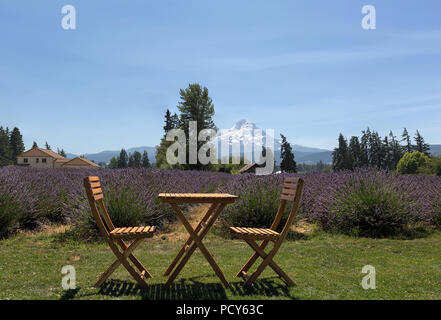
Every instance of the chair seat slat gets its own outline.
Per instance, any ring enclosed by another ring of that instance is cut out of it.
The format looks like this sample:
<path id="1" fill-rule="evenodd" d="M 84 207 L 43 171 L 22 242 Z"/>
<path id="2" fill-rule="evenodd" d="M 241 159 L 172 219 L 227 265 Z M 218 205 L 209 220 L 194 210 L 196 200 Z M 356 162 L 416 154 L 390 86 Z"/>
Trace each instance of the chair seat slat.
<path id="1" fill-rule="evenodd" d="M 294 189 L 295 190 L 291 189 L 287 189 L 285 187 L 282 191 L 282 194 L 293 195 L 297 194 L 296 193 L 296 190 Z"/>

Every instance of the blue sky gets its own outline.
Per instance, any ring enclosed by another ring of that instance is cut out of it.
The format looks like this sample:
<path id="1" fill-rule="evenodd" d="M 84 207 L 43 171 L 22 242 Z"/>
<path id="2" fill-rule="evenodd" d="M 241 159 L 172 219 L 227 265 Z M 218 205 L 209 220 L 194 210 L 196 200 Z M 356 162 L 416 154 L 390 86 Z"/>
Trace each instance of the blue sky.
<path id="1" fill-rule="evenodd" d="M 239 119 L 247 119 L 263 129 L 271 128 L 286 135 L 291 142 L 314 147 L 333 148 L 341 131 L 345 136 L 357 135 L 368 126 L 384 135 L 392 129 L 397 136 L 405 126 L 413 134 L 417 128 L 429 143 L 441 143 L 441 1 L 383 1 L 364 0 L 306 1 L 152 1 L 130 0 L 106 1 L 74 0 L 52 1 L 0 0 L 0 125 L 21 128 L 27 149 L 35 139 L 41 146 L 47 140 L 52 147 L 79 154 L 157 144 L 162 135 L 163 118 L 166 108 L 176 111 L 180 89 L 195 81 L 208 88 L 215 106 L 215 123 L 220 128 L 231 128 Z M 70 4 L 76 6 L 77 30 L 61 29 L 61 7 Z M 368 3 L 376 8 L 377 30 L 361 29 L 361 8 Z"/>

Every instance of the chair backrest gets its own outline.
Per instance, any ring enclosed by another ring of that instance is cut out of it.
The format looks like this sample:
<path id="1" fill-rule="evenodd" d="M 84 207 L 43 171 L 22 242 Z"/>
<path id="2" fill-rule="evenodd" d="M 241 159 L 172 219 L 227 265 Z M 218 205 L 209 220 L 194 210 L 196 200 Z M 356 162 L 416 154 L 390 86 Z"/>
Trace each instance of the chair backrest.
<path id="1" fill-rule="evenodd" d="M 300 178 L 296 177 L 289 177 L 285 178 L 281 195 L 281 202 L 278 211 L 271 227 L 272 230 L 276 230 L 279 225 L 284 213 L 288 201 L 289 202 L 293 202 L 291 210 L 286 222 L 281 232 L 281 236 L 282 240 L 287 234 L 295 218 L 298 209 L 302 194 L 304 181 Z"/>
<path id="2" fill-rule="evenodd" d="M 103 201 L 104 197 L 100 182 L 99 177 L 95 176 L 88 176 L 83 180 L 91 210 L 93 214 L 95 220 L 101 233 L 107 238 L 109 237 L 109 233 L 115 228 L 111 220 Z"/>

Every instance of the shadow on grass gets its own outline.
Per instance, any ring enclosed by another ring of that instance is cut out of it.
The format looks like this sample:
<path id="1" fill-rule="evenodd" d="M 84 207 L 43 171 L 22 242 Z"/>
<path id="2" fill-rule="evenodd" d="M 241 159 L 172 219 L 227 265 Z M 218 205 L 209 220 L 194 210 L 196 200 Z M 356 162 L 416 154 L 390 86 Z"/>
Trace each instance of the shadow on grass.
<path id="1" fill-rule="evenodd" d="M 204 277 L 192 277 L 181 281 L 173 283 L 169 288 L 165 288 L 164 284 L 151 284 L 145 288 L 141 288 L 134 282 L 118 280 L 114 279 L 106 281 L 99 289 L 98 293 L 88 294 L 81 294 L 80 289 L 71 290 L 65 291 L 61 299 L 64 300 L 77 299 L 88 296 L 101 295 L 111 297 L 137 296 L 143 300 L 198 300 L 202 299 L 207 300 L 228 300 L 227 290 L 231 291 L 230 295 L 246 297 L 249 296 L 264 296 L 270 298 L 281 297 L 287 299 L 296 299 L 290 295 L 289 287 L 277 278 L 269 278 L 258 280 L 250 287 L 244 286 L 243 281 L 239 281 L 231 283 L 231 289 L 225 289 L 221 283 L 208 283 L 200 282 L 199 279 Z"/>

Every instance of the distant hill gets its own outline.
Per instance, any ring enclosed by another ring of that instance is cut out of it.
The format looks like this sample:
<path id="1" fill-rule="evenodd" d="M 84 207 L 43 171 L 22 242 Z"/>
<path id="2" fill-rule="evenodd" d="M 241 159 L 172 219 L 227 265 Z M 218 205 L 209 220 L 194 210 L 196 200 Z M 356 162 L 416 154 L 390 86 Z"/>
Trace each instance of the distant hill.
<path id="1" fill-rule="evenodd" d="M 322 161 L 323 163 L 330 164 L 332 163 L 332 151 L 322 151 L 324 152 L 310 153 L 309 153 L 305 155 L 297 155 L 296 160 L 297 163 L 312 164 L 318 163 L 318 162 Z M 296 152 L 295 155 L 296 157 Z"/>
<path id="2" fill-rule="evenodd" d="M 430 145 L 430 151 L 432 155 L 437 156 L 441 154 L 441 145 L 439 144 L 435 144 L 437 145 Z"/>
<path id="3" fill-rule="evenodd" d="M 97 163 L 102 162 L 109 163 L 111 158 L 119 156 L 121 150 L 117 150 L 113 151 L 103 151 L 96 153 L 89 153 L 83 154 L 86 158 Z M 144 151 L 147 151 L 148 156 L 151 163 L 155 162 L 156 147 L 142 146 L 140 147 L 135 147 L 126 149 L 127 154 L 133 153 L 138 150 L 142 155 Z M 78 155 L 67 153 L 67 158 L 69 159 L 77 157 Z"/>
<path id="4" fill-rule="evenodd" d="M 317 163 L 321 160 L 323 163 L 332 164 L 332 152 L 334 151 L 305 147 L 306 146 L 293 145 L 293 149 L 295 157 L 296 163 L 313 164 Z M 119 156 L 120 150 L 116 151 L 104 151 L 96 153 L 85 154 L 85 157 L 90 160 L 92 160 L 96 163 L 103 162 L 108 163 L 112 157 Z M 141 154 L 146 150 L 148 154 L 151 164 L 155 162 L 156 147 L 143 146 L 141 147 L 136 147 L 125 150 L 129 153 L 132 153 L 136 151 L 140 152 Z M 441 153 L 441 145 L 439 144 L 437 145 L 430 145 L 430 152 L 435 156 L 439 156 Z M 280 150 L 275 152 L 276 163 L 280 165 Z M 77 157 L 78 155 L 67 153 L 67 158 L 70 159 Z M 322 150 L 317 152 L 312 150 Z M 309 150 L 307 151 L 300 151 L 302 150 Z"/>

